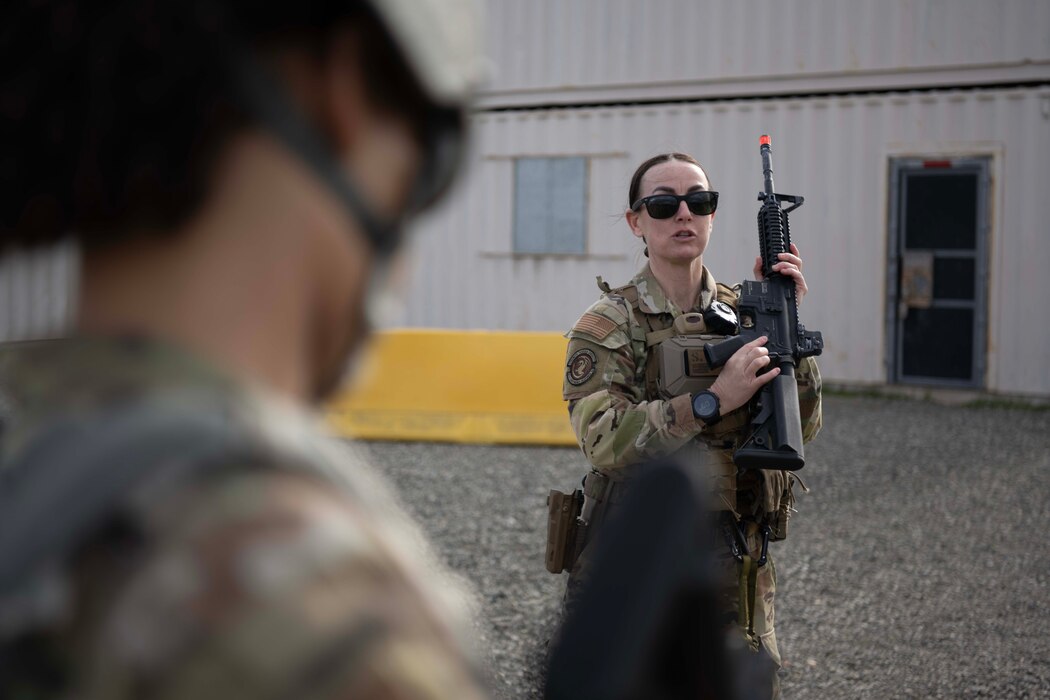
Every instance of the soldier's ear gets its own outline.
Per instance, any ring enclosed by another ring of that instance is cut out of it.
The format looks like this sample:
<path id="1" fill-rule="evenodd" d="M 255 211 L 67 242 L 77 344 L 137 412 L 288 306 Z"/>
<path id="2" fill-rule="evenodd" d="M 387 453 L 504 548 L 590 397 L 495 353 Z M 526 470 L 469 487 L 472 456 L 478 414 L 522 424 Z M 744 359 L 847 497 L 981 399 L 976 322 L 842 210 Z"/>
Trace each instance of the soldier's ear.
<path id="1" fill-rule="evenodd" d="M 363 129 L 366 96 L 365 79 L 360 66 L 360 38 L 353 31 L 343 30 L 336 35 L 330 43 L 326 52 L 319 61 L 320 98 L 319 103 L 320 117 L 328 136 L 341 154 L 353 148 Z"/>
<path id="2" fill-rule="evenodd" d="M 644 240 L 644 236 L 639 225 L 639 214 L 629 209 L 625 213 L 625 218 L 632 232 L 632 234 Z"/>

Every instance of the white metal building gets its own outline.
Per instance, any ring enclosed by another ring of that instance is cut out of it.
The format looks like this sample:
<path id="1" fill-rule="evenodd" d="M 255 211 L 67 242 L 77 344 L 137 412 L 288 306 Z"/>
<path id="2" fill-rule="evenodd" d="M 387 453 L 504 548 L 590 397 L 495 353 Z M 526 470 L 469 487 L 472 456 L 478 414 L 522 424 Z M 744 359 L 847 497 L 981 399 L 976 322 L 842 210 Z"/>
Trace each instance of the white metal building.
<path id="1" fill-rule="evenodd" d="M 811 292 L 802 309 L 802 321 L 825 335 L 824 376 L 834 381 L 863 384 L 902 383 L 973 388 L 999 393 L 1050 396 L 1050 274 L 1050 216 L 1050 1 L 1034 0 L 488 0 L 493 79 L 479 102 L 470 170 L 449 202 L 422 223 L 415 247 L 417 266 L 405 320 L 410 327 L 564 331 L 597 296 L 594 276 L 622 284 L 645 262 L 623 219 L 629 178 L 638 163 L 659 151 L 682 150 L 700 158 L 721 196 L 712 242 L 704 260 L 720 280 L 734 282 L 748 274 L 757 249 L 755 196 L 762 183 L 757 145 L 760 133 L 772 135 L 777 190 L 806 196 L 806 205 L 791 215 L 792 236 L 803 252 Z M 69 315 L 68 281 L 75 268 L 67 251 L 53 259 L 21 259 L 0 264 L 0 339 L 45 333 Z"/>
<path id="2" fill-rule="evenodd" d="M 806 205 L 791 215 L 792 235 L 804 255 L 811 292 L 801 311 L 806 326 L 824 332 L 823 373 L 833 381 L 867 384 L 896 383 L 963 387 L 1010 394 L 1050 395 L 1050 292 L 1050 219 L 1045 215 L 1050 179 L 1050 3 L 1045 0 L 747 0 L 533 0 L 492 0 L 489 25 L 494 77 L 475 118 L 477 138 L 470 173 L 451 201 L 422 225 L 408 326 L 565 331 L 597 296 L 596 274 L 615 284 L 625 282 L 645 261 L 623 218 L 629 178 L 637 164 L 652 154 L 678 149 L 699 157 L 721 197 L 706 263 L 723 282 L 740 281 L 757 253 L 756 195 L 762 184 L 758 136 L 772 135 L 777 191 L 806 196 Z"/>

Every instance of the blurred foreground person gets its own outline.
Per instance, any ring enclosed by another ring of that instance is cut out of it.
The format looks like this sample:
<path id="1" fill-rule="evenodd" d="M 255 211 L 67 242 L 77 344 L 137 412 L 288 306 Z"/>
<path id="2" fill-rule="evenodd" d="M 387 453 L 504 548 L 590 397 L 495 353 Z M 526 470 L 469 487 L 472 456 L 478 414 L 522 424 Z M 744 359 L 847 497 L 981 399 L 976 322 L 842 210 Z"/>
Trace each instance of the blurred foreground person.
<path id="1" fill-rule="evenodd" d="M 756 675 L 742 673 L 750 656 L 731 652 L 717 606 L 717 573 L 713 550 L 704 535 L 709 516 L 702 481 L 695 471 L 666 460 L 647 464 L 637 483 L 591 544 L 592 575 L 580 585 L 575 605 L 569 608 L 550 655 L 544 693 L 547 700 L 744 700 L 758 697 L 742 684 L 757 681 Z"/>
<path id="2" fill-rule="evenodd" d="M 40 248 L 72 234 L 83 254 L 77 328 L 66 339 L 8 344 L 0 349 L 0 402 L 5 412 L 0 442 L 0 698 L 468 698 L 481 696 L 475 669 L 464 647 L 465 599 L 428 557 L 416 532 L 365 463 L 323 433 L 312 409 L 334 389 L 365 334 L 405 220 L 440 197 L 460 163 L 467 96 L 479 78 L 475 15 L 467 0 L 346 0 L 342 2 L 255 3 L 244 0 L 150 0 L 118 3 L 22 2 L 7 8 L 0 38 L 4 76 L 0 86 L 0 250 Z"/>

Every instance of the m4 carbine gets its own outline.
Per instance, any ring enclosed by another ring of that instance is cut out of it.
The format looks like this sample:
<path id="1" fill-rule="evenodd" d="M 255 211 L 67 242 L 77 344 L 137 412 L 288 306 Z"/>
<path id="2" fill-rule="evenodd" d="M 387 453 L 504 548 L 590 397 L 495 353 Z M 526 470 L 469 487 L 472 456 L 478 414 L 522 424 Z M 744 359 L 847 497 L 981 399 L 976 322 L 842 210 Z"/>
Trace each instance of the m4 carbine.
<path id="1" fill-rule="evenodd" d="M 766 336 L 770 360 L 769 368 L 778 367 L 781 373 L 762 388 L 754 400 L 749 437 L 734 454 L 734 463 L 741 468 L 796 470 L 804 466 L 803 440 L 795 370 L 801 358 L 822 354 L 823 340 L 820 332 L 806 330 L 799 321 L 795 281 L 790 277 L 773 271 L 772 266 L 778 262 L 780 253 L 791 252 L 788 213 L 803 204 L 803 196 L 775 194 L 772 175 L 770 137 L 764 134 L 760 140 L 764 179 L 764 191 L 759 193 L 758 232 L 764 279 L 760 281 L 744 280 L 738 303 L 739 335 L 724 341 L 705 345 L 704 352 L 708 365 L 713 368 L 721 367 L 743 345 L 761 336 Z M 792 205 L 782 209 L 781 202 L 788 202 Z"/>

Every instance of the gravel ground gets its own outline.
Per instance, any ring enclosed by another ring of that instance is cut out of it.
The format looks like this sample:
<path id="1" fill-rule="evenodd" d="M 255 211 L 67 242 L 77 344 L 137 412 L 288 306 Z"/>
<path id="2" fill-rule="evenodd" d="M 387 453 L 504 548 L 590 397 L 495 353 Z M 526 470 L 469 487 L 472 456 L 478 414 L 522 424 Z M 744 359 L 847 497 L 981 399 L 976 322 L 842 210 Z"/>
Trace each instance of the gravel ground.
<path id="1" fill-rule="evenodd" d="M 778 631 L 785 660 L 785 698 L 1050 698 L 1050 412 L 1044 410 L 952 407 L 913 400 L 836 396 L 825 399 L 825 429 L 807 451 L 807 465 L 801 474 L 812 491 L 801 496 L 789 539 L 774 546 L 778 562 Z M 473 582 L 481 602 L 478 635 L 489 658 L 496 698 L 538 698 L 543 645 L 555 621 L 564 582 L 544 570 L 545 496 L 549 488 L 570 489 L 586 469 L 581 454 L 570 448 L 467 446 L 419 443 L 370 443 L 365 446 L 399 490 L 449 566 Z"/>

